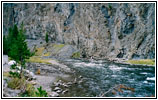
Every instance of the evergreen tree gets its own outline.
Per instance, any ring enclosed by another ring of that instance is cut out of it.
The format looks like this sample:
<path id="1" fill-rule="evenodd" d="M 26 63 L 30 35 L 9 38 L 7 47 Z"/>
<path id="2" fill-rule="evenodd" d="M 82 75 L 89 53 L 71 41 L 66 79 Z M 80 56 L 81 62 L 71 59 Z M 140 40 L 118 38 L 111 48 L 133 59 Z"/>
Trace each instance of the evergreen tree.
<path id="1" fill-rule="evenodd" d="M 48 42 L 48 33 L 46 33 L 45 40 L 47 44 Z"/>
<path id="2" fill-rule="evenodd" d="M 6 36 L 4 34 L 3 39 L 3 54 L 8 54 L 8 41 Z"/>
<path id="3" fill-rule="evenodd" d="M 32 56 L 32 55 L 30 51 L 27 46 L 27 44 L 25 40 L 24 31 L 23 24 L 22 24 L 20 29 L 19 31 L 17 27 L 15 24 L 12 32 L 10 32 L 9 37 L 9 38 L 11 42 L 9 45 L 9 49 L 8 56 L 10 57 L 18 63 L 21 64 L 21 69 L 20 74 L 22 74 L 23 67 L 25 68 L 26 59 L 30 59 L 28 58 Z"/>

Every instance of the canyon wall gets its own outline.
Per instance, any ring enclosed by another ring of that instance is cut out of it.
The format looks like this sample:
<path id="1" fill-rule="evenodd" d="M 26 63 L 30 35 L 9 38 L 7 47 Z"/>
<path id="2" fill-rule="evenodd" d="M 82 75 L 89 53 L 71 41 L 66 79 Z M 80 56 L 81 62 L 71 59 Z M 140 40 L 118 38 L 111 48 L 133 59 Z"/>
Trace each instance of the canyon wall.
<path id="1" fill-rule="evenodd" d="M 26 31 L 26 35 L 27 39 L 31 39 L 36 40 L 40 39 L 44 40 L 47 32 L 49 35 L 49 41 L 53 43 L 57 43 L 68 44 L 72 45 L 78 48 L 80 52 L 83 57 L 88 57 L 93 56 L 98 57 L 113 58 L 140 59 L 138 58 L 145 59 L 149 58 L 151 59 L 155 58 L 155 3 L 27 3 L 25 4 L 21 3 L 17 3 L 11 4 L 7 3 L 3 5 L 3 34 L 7 34 L 9 27 L 13 26 L 13 24 L 17 24 L 19 26 L 23 21 Z"/>

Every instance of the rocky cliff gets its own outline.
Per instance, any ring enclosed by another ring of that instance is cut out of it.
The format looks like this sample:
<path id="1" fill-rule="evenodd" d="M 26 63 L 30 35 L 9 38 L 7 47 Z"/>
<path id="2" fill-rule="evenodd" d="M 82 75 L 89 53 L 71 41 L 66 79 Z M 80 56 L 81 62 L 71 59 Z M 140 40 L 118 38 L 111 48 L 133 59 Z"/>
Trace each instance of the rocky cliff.
<path id="1" fill-rule="evenodd" d="M 26 35 L 28 39 L 32 39 L 36 40 L 41 39 L 45 40 L 45 34 L 48 33 L 49 35 L 49 40 L 53 43 L 57 43 L 68 44 L 73 45 L 79 49 L 83 57 L 87 57 L 94 56 L 98 57 L 115 58 L 128 58 L 126 59 L 135 58 L 155 58 L 155 4 L 153 3 L 93 3 L 81 3 L 83 4 L 77 3 L 40 3 L 32 4 L 34 3 L 20 4 L 10 4 L 6 3 L 8 4 L 3 4 L 3 34 L 7 34 L 8 28 L 14 24 L 20 25 L 23 21 L 26 29 Z"/>

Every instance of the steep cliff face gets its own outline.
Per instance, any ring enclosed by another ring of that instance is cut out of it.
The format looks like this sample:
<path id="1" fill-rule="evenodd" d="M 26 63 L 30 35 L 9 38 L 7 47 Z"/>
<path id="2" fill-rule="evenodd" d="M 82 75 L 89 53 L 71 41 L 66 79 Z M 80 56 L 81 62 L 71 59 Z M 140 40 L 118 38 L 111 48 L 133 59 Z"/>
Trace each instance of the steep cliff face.
<path id="1" fill-rule="evenodd" d="M 8 27 L 14 24 L 20 25 L 23 21 L 26 29 L 26 35 L 28 39 L 44 39 L 47 32 L 49 35 L 49 39 L 52 42 L 64 43 L 73 45 L 77 47 L 80 51 L 83 57 L 95 56 L 100 57 L 104 57 L 111 58 L 109 57 L 118 58 L 155 58 L 155 4 L 153 3 L 101 3 L 90 3 L 86 4 L 82 3 L 83 4 L 75 3 L 52 3 L 48 4 L 44 3 L 39 3 L 33 4 L 30 3 L 26 4 L 3 4 L 3 33 L 6 34 L 8 30 Z"/>

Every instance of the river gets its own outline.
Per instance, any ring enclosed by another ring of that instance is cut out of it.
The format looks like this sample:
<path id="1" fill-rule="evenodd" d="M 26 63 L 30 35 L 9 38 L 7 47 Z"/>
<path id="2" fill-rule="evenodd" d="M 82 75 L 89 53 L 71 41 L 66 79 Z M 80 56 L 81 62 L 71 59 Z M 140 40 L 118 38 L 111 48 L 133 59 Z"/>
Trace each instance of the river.
<path id="1" fill-rule="evenodd" d="M 118 64 L 106 61 L 107 60 L 97 60 L 99 61 L 92 60 L 94 61 L 82 60 L 66 59 L 63 61 L 67 64 L 68 64 L 71 69 L 75 70 L 75 76 L 80 76 L 80 75 L 84 78 L 80 79 L 82 80 L 80 84 L 75 84 L 71 87 L 69 92 L 66 94 L 60 96 L 73 97 L 101 97 L 99 96 L 106 97 L 146 97 L 155 96 L 155 67 L 149 66 L 135 66 L 122 64 Z"/>

